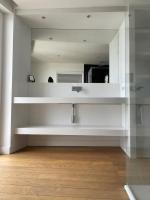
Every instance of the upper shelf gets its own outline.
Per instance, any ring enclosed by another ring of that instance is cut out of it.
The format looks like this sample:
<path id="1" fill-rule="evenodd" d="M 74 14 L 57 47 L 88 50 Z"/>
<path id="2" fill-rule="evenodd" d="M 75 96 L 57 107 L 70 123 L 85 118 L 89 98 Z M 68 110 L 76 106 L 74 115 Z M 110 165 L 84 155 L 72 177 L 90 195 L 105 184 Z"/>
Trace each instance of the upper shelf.
<path id="1" fill-rule="evenodd" d="M 125 104 L 126 102 L 126 98 L 124 97 L 90 97 L 14 97 L 14 104 Z"/>

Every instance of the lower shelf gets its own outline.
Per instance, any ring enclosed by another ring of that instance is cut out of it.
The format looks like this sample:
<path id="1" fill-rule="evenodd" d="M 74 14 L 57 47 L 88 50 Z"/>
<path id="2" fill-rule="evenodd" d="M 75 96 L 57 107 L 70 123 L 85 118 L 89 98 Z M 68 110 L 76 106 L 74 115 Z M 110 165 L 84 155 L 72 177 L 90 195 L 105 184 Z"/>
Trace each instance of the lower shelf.
<path id="1" fill-rule="evenodd" d="M 70 126 L 53 126 L 45 127 L 47 126 L 38 127 L 40 126 L 34 127 L 26 127 L 16 128 L 16 134 L 21 135 L 69 135 L 88 136 L 116 136 L 120 137 L 121 136 L 125 136 L 125 129 L 122 127 L 110 127 L 92 126 L 85 126 L 74 125 Z"/>

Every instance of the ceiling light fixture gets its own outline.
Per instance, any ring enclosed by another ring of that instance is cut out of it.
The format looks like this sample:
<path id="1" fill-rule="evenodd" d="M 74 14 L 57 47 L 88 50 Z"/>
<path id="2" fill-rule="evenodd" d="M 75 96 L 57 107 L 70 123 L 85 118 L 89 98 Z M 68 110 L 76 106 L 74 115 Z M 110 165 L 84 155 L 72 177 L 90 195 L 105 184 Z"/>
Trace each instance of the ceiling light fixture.
<path id="1" fill-rule="evenodd" d="M 87 42 L 86 38 L 85 40 L 84 38 L 83 42 Z"/>
<path id="2" fill-rule="evenodd" d="M 40 17 L 43 19 L 46 19 L 46 17 L 44 16 Z"/>

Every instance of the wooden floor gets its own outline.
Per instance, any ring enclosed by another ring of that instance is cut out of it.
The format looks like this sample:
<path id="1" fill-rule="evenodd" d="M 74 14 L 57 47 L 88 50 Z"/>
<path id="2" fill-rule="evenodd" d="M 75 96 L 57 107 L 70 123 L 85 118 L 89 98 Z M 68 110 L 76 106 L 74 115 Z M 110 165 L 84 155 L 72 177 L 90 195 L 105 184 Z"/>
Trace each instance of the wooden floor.
<path id="1" fill-rule="evenodd" d="M 50 148 L 40 147 L 34 148 L 27 148 L 17 153 L 6 156 L 0 156 L 0 200 L 126 200 L 128 199 L 123 187 L 125 183 L 125 160 L 126 158 L 123 152 L 118 148 L 74 148 L 54 147 Z"/>

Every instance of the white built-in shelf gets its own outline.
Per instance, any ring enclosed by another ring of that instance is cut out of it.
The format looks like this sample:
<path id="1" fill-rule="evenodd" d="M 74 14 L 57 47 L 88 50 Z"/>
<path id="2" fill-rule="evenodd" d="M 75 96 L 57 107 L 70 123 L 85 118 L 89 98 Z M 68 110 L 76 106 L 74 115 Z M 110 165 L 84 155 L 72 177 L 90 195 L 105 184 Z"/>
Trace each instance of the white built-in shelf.
<path id="1" fill-rule="evenodd" d="M 66 135 L 91 136 L 117 136 L 115 137 L 125 136 L 125 129 L 122 127 L 111 127 L 105 126 L 107 127 L 95 126 L 89 126 L 73 125 L 67 126 L 67 125 L 65 126 L 45 126 L 39 127 L 41 126 L 33 127 L 26 127 L 16 128 L 16 134 L 21 135 Z"/>
<path id="2" fill-rule="evenodd" d="M 125 104 L 126 102 L 126 98 L 124 97 L 101 97 L 103 98 L 99 97 L 14 97 L 14 104 Z"/>

